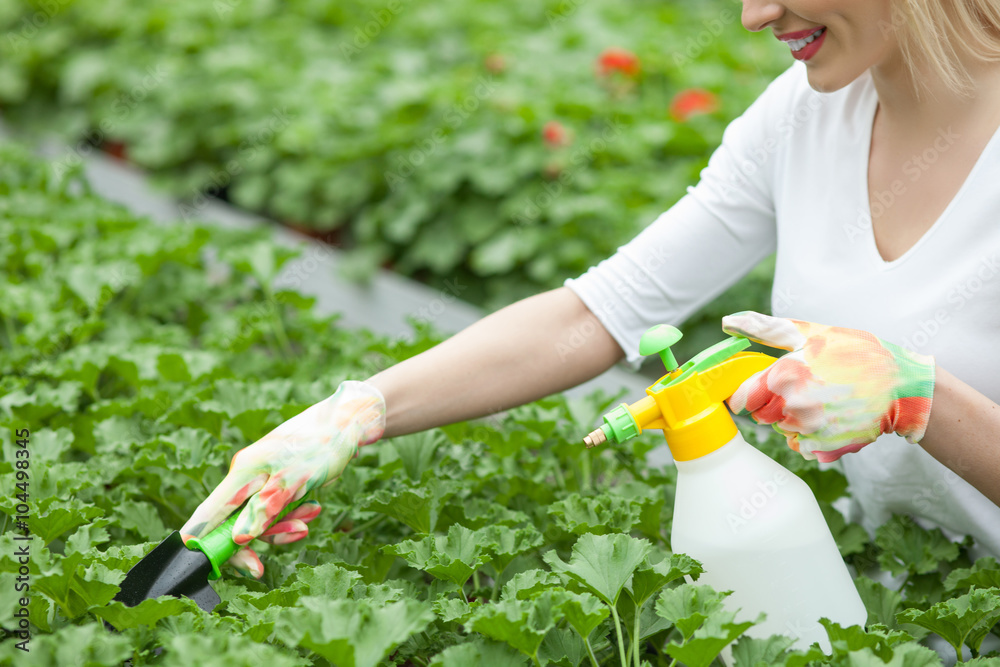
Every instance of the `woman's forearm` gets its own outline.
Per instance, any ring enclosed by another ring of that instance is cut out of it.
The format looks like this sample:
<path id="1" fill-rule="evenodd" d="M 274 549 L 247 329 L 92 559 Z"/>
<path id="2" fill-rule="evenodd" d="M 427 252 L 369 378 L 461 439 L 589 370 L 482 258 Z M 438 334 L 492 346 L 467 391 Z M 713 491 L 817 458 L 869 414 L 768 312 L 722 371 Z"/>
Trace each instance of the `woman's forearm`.
<path id="1" fill-rule="evenodd" d="M 385 437 L 392 437 L 482 416 L 520 405 L 575 386 L 600 374 L 624 357 L 623 351 L 593 314 L 570 289 L 562 287 L 516 302 L 476 322 L 439 345 L 379 373 L 366 380 L 382 392 L 387 405 Z"/>
<path id="2" fill-rule="evenodd" d="M 935 371 L 936 376 L 934 392 L 928 424 L 920 445 L 935 458 L 971 484 L 996 504 L 1000 506 L 1000 407 L 968 385 L 938 366 Z"/>

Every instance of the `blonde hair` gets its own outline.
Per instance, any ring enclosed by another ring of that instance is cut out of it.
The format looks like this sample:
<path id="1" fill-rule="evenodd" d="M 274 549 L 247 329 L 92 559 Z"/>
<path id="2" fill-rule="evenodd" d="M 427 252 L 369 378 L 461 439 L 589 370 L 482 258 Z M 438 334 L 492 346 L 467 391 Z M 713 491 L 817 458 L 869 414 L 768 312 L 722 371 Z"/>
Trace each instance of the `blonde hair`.
<path id="1" fill-rule="evenodd" d="M 895 32 L 912 80 L 926 86 L 916 70 L 924 62 L 939 76 L 949 89 L 962 97 L 973 93 L 973 81 L 961 58 L 962 52 L 982 61 L 1000 61 L 1000 0 L 893 0 L 891 4 L 893 26 L 903 27 Z"/>

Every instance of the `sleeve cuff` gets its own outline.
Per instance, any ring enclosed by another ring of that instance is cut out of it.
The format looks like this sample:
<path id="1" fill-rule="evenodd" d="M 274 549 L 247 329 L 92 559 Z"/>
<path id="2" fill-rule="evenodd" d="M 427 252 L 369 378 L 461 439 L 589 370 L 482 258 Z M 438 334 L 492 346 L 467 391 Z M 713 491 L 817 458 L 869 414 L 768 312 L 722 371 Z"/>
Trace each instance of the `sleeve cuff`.
<path id="1" fill-rule="evenodd" d="M 616 320 L 610 316 L 614 309 L 616 301 L 611 294 L 603 294 L 601 287 L 588 280 L 586 273 L 579 277 L 566 279 L 563 284 L 577 295 L 585 305 L 597 318 L 626 354 L 624 364 L 634 371 L 638 371 L 644 358 L 638 351 L 638 340 L 631 340 L 632 336 L 625 332 L 616 324 Z"/>

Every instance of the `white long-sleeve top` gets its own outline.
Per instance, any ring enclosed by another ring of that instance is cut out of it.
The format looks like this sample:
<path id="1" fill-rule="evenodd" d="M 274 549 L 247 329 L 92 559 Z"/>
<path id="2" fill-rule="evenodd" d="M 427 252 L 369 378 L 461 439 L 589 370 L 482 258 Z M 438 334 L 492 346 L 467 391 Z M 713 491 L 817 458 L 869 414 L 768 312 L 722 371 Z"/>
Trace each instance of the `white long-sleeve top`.
<path id="1" fill-rule="evenodd" d="M 1000 402 L 1000 129 L 994 135 L 953 200 L 925 235 L 899 259 L 883 261 L 873 239 L 866 172 L 877 95 L 869 72 L 834 93 L 818 93 L 809 86 L 804 63 L 795 62 L 728 128 L 695 187 L 615 254 L 566 284 L 592 310 L 626 353 L 629 365 L 639 367 L 638 339 L 647 328 L 658 323 L 679 324 L 742 277 L 765 256 L 777 252 L 771 312 L 778 316 L 865 330 L 881 338 L 936 358 L 938 364 L 995 402 Z M 892 433 L 839 462 L 851 485 L 853 517 L 871 531 L 895 512 L 909 514 L 925 525 L 936 524 L 952 537 L 970 533 L 984 551 L 1000 558 L 1000 508 L 921 448 Z M 925 151 L 903 164 L 903 178 L 875 198 L 883 207 L 908 189 L 921 187 L 928 165 L 962 139 L 959 128 L 943 128 Z M 993 433 L 998 460 L 1000 466 L 1000 433 Z"/>

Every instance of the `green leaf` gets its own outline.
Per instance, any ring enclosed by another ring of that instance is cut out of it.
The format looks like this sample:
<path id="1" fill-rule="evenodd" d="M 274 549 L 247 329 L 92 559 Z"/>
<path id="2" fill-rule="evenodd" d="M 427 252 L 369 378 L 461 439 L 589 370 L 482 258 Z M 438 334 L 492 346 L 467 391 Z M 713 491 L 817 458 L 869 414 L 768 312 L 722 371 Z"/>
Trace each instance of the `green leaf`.
<path id="1" fill-rule="evenodd" d="M 185 472 L 200 481 L 206 470 L 215 469 L 227 461 L 224 454 L 226 447 L 220 443 L 207 431 L 201 429 L 182 427 L 159 437 L 155 442 L 166 446 L 167 454 L 164 463 L 167 468 Z"/>
<path id="2" fill-rule="evenodd" d="M 68 618 L 77 618 L 93 606 L 107 604 L 119 590 L 117 585 L 124 577 L 124 573 L 112 573 L 100 564 L 84 569 L 81 564 L 83 557 L 78 551 L 55 561 L 31 581 L 32 588 L 53 600 Z"/>
<path id="3" fill-rule="evenodd" d="M 40 538 L 44 544 L 48 544 L 68 531 L 89 523 L 92 519 L 103 516 L 103 512 L 100 508 L 76 498 L 65 500 L 51 498 L 39 503 L 35 510 L 34 514 L 29 515 L 28 524 L 32 533 Z M 16 514 L 13 510 L 13 503 L 9 503 L 10 509 L 5 509 L 12 517 Z"/>
<path id="4" fill-rule="evenodd" d="M 353 587 L 351 595 L 354 599 L 365 600 L 376 606 L 380 606 L 403 599 L 417 597 L 414 585 L 407 582 L 394 581 L 386 584 L 368 584 L 358 583 Z"/>
<path id="5" fill-rule="evenodd" d="M 137 282 L 140 270 L 133 262 L 126 260 L 112 260 L 98 264 L 82 264 L 70 266 L 66 269 L 67 285 L 91 310 L 100 310 L 105 305 L 112 295 L 121 291 L 132 283 Z"/>
<path id="6" fill-rule="evenodd" d="M 959 660 L 961 660 L 961 648 L 964 643 L 977 652 L 983 640 L 990 630 L 1000 619 L 1000 588 L 981 589 L 973 588 L 970 592 L 959 597 L 940 602 L 923 611 L 916 609 L 908 609 L 898 613 L 896 618 L 903 623 L 911 623 L 927 629 L 941 636 L 954 647 Z"/>
<path id="7" fill-rule="evenodd" d="M 143 600 L 140 604 L 130 608 L 120 601 L 114 601 L 103 607 L 96 607 L 92 611 L 95 615 L 109 622 L 119 631 L 137 627 L 154 625 L 161 619 L 183 613 L 201 614 L 201 610 L 193 599 L 185 598 L 163 597 Z"/>
<path id="8" fill-rule="evenodd" d="M 596 597 L 588 593 L 575 593 L 566 591 L 562 605 L 562 611 L 568 623 L 582 638 L 587 639 L 590 635 L 610 614 L 610 609 Z"/>
<path id="9" fill-rule="evenodd" d="M 470 623 L 471 629 L 493 639 L 504 642 L 524 654 L 534 659 L 545 636 L 554 625 L 554 621 L 543 603 L 538 602 L 538 598 L 531 600 L 520 600 L 509 598 L 493 604 L 483 606 L 474 615 Z"/>
<path id="10" fill-rule="evenodd" d="M 67 552 L 86 552 L 95 545 L 102 544 L 110 540 L 110 536 L 104 526 L 110 524 L 110 520 L 101 518 L 89 524 L 82 526 L 71 536 L 67 539 L 65 544 Z"/>
<path id="11" fill-rule="evenodd" d="M 793 638 L 782 635 L 773 635 L 765 639 L 751 637 L 744 635 L 734 644 L 732 652 L 734 667 L 767 667 L 784 664 L 783 657 L 786 652 L 794 642 Z"/>
<path id="12" fill-rule="evenodd" d="M 795 473 L 807 483 L 822 507 L 827 507 L 836 512 L 829 504 L 846 495 L 848 484 L 846 476 L 840 471 L 833 469 L 823 470 L 813 465 L 796 469 Z"/>
<path id="13" fill-rule="evenodd" d="M 60 413 L 76 414 L 83 386 L 80 382 L 62 382 L 55 386 L 45 385 L 40 385 L 30 394 L 20 391 L 11 392 L 0 398 L 0 414 L 5 414 L 23 423 L 38 424 L 45 422 L 49 416 Z"/>
<path id="14" fill-rule="evenodd" d="M 228 600 L 226 606 L 227 611 L 240 617 L 246 624 L 246 636 L 256 641 L 264 641 L 271 637 L 277 620 L 287 611 L 287 607 L 267 604 L 266 596 L 252 591 L 246 591 L 237 598 Z M 294 596 L 297 600 L 302 589 L 297 588 L 276 589 L 286 601 Z"/>
<path id="15" fill-rule="evenodd" d="M 673 627 L 671 623 L 656 613 L 653 605 L 647 603 L 637 609 L 631 599 L 623 595 L 619 600 L 617 608 L 621 623 L 631 640 L 635 632 L 636 611 L 639 613 L 639 622 L 640 642 L 655 635 L 668 631 Z"/>
<path id="16" fill-rule="evenodd" d="M 43 462 L 57 463 L 70 449 L 74 440 L 73 432 L 66 428 L 60 428 L 55 430 L 49 429 L 40 429 L 31 433 L 30 442 L 31 460 L 36 463 Z M 16 456 L 12 453 L 9 460 L 13 460 Z"/>
<path id="17" fill-rule="evenodd" d="M 548 552 L 542 557 L 556 573 L 562 574 L 580 583 L 607 604 L 615 605 L 622 590 L 651 549 L 649 542 L 620 534 L 599 536 L 591 534 L 584 534 L 574 544 L 569 562 L 563 562 L 553 550 Z"/>
<path id="18" fill-rule="evenodd" d="M 170 637 L 165 647 L 166 651 L 160 663 L 166 667 L 189 667 L 193 665 L 204 665 L 212 667 L 241 667 L 260 664 L 270 667 L 296 667 L 312 664 L 295 654 L 264 643 L 254 641 L 235 633 L 226 633 L 221 628 L 199 633 L 184 632 Z"/>
<path id="19" fill-rule="evenodd" d="M 477 609 L 483 605 L 478 601 L 469 603 L 462 599 L 451 597 L 447 594 L 441 594 L 435 601 L 433 607 L 436 614 L 441 621 L 448 622 L 456 622 L 461 624 L 465 624 Z"/>
<path id="20" fill-rule="evenodd" d="M 156 546 L 158 542 L 149 542 L 140 544 L 121 546 L 110 546 L 103 553 L 94 547 L 83 555 L 87 563 L 99 563 L 112 570 L 127 572 Z"/>
<path id="21" fill-rule="evenodd" d="M 650 609 L 646 603 L 668 583 L 687 575 L 697 578 L 703 571 L 698 562 L 683 554 L 671 554 L 668 558 L 651 563 L 647 561 L 634 572 L 631 582 L 625 587 L 628 595 L 620 597 L 616 609 L 632 642 L 639 642 L 668 628 L 670 623 Z M 641 636 L 635 637 L 636 631 Z"/>
<path id="22" fill-rule="evenodd" d="M 645 565 L 637 569 L 627 590 L 633 602 L 640 608 L 651 597 L 661 590 L 666 584 L 686 576 L 690 576 L 695 579 L 703 573 L 703 569 L 697 561 L 684 554 L 671 554 L 668 558 L 655 563 Z"/>
<path id="23" fill-rule="evenodd" d="M 487 431 L 481 434 L 483 441 L 488 447 L 491 454 L 500 459 L 505 459 L 514 457 L 524 450 L 539 445 L 539 437 L 535 432 L 522 428 L 513 427 L 502 431 Z"/>
<path id="24" fill-rule="evenodd" d="M 962 667 L 1000 667 L 1000 658 L 994 650 L 987 656 L 980 656 L 964 662 Z"/>
<path id="25" fill-rule="evenodd" d="M 1000 566 L 994 558 L 984 557 L 977 560 L 971 568 L 958 568 L 949 573 L 944 583 L 945 587 L 948 591 L 964 590 L 974 586 L 980 588 L 1000 587 Z"/>
<path id="26" fill-rule="evenodd" d="M 557 574 L 541 569 L 534 569 L 516 574 L 504 585 L 501 596 L 502 599 L 510 598 L 527 599 L 544 590 L 561 586 L 562 580 Z"/>
<path id="27" fill-rule="evenodd" d="M 265 425 L 272 412 L 281 409 L 289 400 L 293 385 L 291 381 L 285 379 L 267 380 L 260 382 L 247 382 L 236 380 L 221 379 L 215 382 L 213 399 L 202 401 L 198 404 L 198 410 L 204 414 L 224 416 L 230 424 L 240 430 L 245 440 L 252 442 L 264 436 L 267 431 Z"/>
<path id="28" fill-rule="evenodd" d="M 479 640 L 451 647 L 434 657 L 429 667 L 468 667 L 472 665 L 481 665 L 491 667 L 524 667 L 527 663 L 526 659 L 515 650 L 500 642 L 487 642 Z"/>
<path id="29" fill-rule="evenodd" d="M 363 509 L 384 513 L 400 521 L 419 533 L 426 534 L 433 532 L 437 525 L 439 513 L 444 505 L 461 487 L 457 482 L 432 478 L 420 486 L 406 487 L 391 491 L 384 489 L 378 491 L 366 500 L 360 501 Z"/>
<path id="30" fill-rule="evenodd" d="M 582 638 L 578 634 L 567 628 L 555 627 L 548 632 L 543 640 L 538 652 L 539 662 L 544 665 L 557 665 L 561 667 L 573 667 L 583 664 L 588 656 L 586 647 Z"/>
<path id="31" fill-rule="evenodd" d="M 664 525 L 669 525 L 670 517 L 664 510 L 667 496 L 671 499 L 667 512 L 672 511 L 673 499 L 673 489 L 665 478 L 660 477 L 656 482 L 650 481 L 653 486 L 638 482 L 628 482 L 619 486 L 618 491 L 622 496 L 628 498 L 634 506 L 639 506 L 639 519 L 632 529 L 638 531 L 645 537 L 649 538 L 654 544 L 664 539 L 663 531 Z M 670 468 L 670 475 L 676 475 L 676 469 Z"/>
<path id="32" fill-rule="evenodd" d="M 847 653 L 860 650 L 864 648 L 869 648 L 882 659 L 888 662 L 892 658 L 893 651 L 892 647 L 901 643 L 914 640 L 912 636 L 903 631 L 891 630 L 882 625 L 874 625 L 867 629 L 859 626 L 844 627 L 825 618 L 821 618 L 820 622 L 825 628 L 832 647 L 838 653 Z"/>
<path id="33" fill-rule="evenodd" d="M 520 555 L 535 549 L 543 544 L 544 538 L 535 527 L 513 528 L 505 526 L 489 526 L 476 532 L 481 536 L 484 545 L 488 545 L 488 549 L 491 556 L 491 563 L 498 573 L 502 573 L 515 558 Z"/>
<path id="34" fill-rule="evenodd" d="M 118 523 L 122 528 L 133 530 L 145 539 L 150 540 L 163 539 L 168 532 L 154 506 L 148 502 L 140 501 L 127 501 L 118 506 L 117 511 L 119 518 Z"/>
<path id="35" fill-rule="evenodd" d="M 470 265 L 478 276 L 488 276 L 508 272 L 522 259 L 526 256 L 529 248 L 533 245 L 531 240 L 525 237 L 530 230 L 524 229 L 521 234 L 507 230 L 502 231 L 483 242 L 474 248 L 470 257 Z"/>
<path id="36" fill-rule="evenodd" d="M 383 552 L 395 554 L 405 559 L 411 566 L 428 572 L 438 578 L 449 581 L 461 587 L 480 566 L 489 560 L 486 551 L 491 545 L 481 543 L 482 535 L 457 524 L 451 527 L 446 536 L 431 535 L 419 540 L 408 540 L 395 545 L 383 546 Z"/>
<path id="37" fill-rule="evenodd" d="M 693 637 L 686 639 L 682 645 L 671 641 L 666 648 L 666 653 L 688 667 L 708 667 L 728 644 L 738 637 L 749 628 L 763 619 L 763 614 L 755 621 L 748 621 L 737 623 L 733 622 L 734 614 L 727 612 L 720 612 L 712 615 L 695 633 Z"/>
<path id="38" fill-rule="evenodd" d="M 361 580 L 361 575 L 356 572 L 343 568 L 334 563 L 325 563 L 313 566 L 301 563 L 296 566 L 295 578 L 285 582 L 286 587 L 294 581 L 300 582 L 306 587 L 303 595 L 320 596 L 332 599 L 338 599 L 347 597 L 352 588 Z"/>
<path id="39" fill-rule="evenodd" d="M 639 520 L 641 507 L 627 499 L 608 494 L 603 494 L 596 497 L 585 497 L 577 493 L 572 493 L 565 498 L 550 505 L 548 511 L 558 525 L 568 532 L 575 534 L 593 533 L 600 535 L 611 533 L 628 533 Z"/>
<path id="40" fill-rule="evenodd" d="M 829 528 L 837 544 L 842 557 L 864 552 L 870 541 L 867 531 L 861 525 L 854 523 L 848 523 L 840 512 L 830 505 L 822 503 L 820 506 Z"/>
<path id="41" fill-rule="evenodd" d="M 10 639 L 0 644 L 0 664 L 11 665 L 29 665 L 33 667 L 65 667 L 71 665 L 93 666 L 100 665 L 117 665 L 132 655 L 132 644 L 126 637 L 113 634 L 104 628 L 102 624 L 94 622 L 83 625 L 67 625 L 50 634 L 32 637 L 26 646 L 30 653 L 26 653 L 15 646 L 19 639 Z"/>
<path id="42" fill-rule="evenodd" d="M 436 450 L 443 442 L 443 436 L 439 431 L 427 430 L 417 433 L 393 438 L 390 443 L 397 453 L 410 480 L 420 482 L 424 474 L 431 466 Z"/>
<path id="43" fill-rule="evenodd" d="M 868 612 L 867 624 L 879 623 L 891 628 L 897 629 L 896 613 L 903 607 L 903 598 L 899 593 L 867 577 L 859 576 L 853 581 Z"/>
<path id="44" fill-rule="evenodd" d="M 483 498 L 470 498 L 461 503 L 461 510 L 464 517 L 463 524 L 472 529 L 476 529 L 488 526 L 517 526 L 531 521 L 528 515 L 523 512 L 513 510 Z"/>
<path id="45" fill-rule="evenodd" d="M 941 562 L 952 562 L 959 557 L 959 546 L 947 538 L 940 529 L 926 530 L 907 517 L 896 515 L 876 531 L 875 544 L 883 550 L 878 557 L 880 565 L 894 575 L 903 573 L 918 574 L 925 574 L 936 570 Z"/>
<path id="46" fill-rule="evenodd" d="M 275 243 L 268 238 L 232 247 L 224 248 L 220 255 L 222 260 L 231 264 L 236 270 L 251 274 L 262 285 L 269 286 L 277 275 L 283 265 L 290 259 L 296 256 L 297 252 Z"/>
<path id="47" fill-rule="evenodd" d="M 17 572 L 2 572 L 0 575 L 0 605 L 0 627 L 13 629 L 17 629 L 17 620 L 13 614 L 19 609 L 21 599 L 25 598 L 24 594 L 25 590 L 17 590 Z M 22 589 L 25 582 L 21 582 Z"/>
<path id="48" fill-rule="evenodd" d="M 848 667 L 899 667 L 928 667 L 933 666 L 938 667 L 942 664 L 940 656 L 932 649 L 916 644 L 904 644 L 893 650 L 892 659 L 887 662 L 878 657 L 870 648 L 864 648 L 847 656 L 845 663 Z"/>
<path id="49" fill-rule="evenodd" d="M 231 196 L 234 203 L 251 210 L 259 210 L 264 208 L 272 188 L 271 181 L 262 175 L 258 174 L 252 174 L 236 180 L 231 190 Z"/>
<path id="50" fill-rule="evenodd" d="M 686 640 L 691 638 L 697 630 L 710 618 L 722 612 L 724 608 L 723 600 L 730 592 L 717 592 L 709 586 L 699 586 L 691 584 L 682 584 L 677 587 L 664 590 L 655 605 L 655 610 L 658 615 L 674 625 Z"/>
<path id="51" fill-rule="evenodd" d="M 215 377 L 224 372 L 225 368 L 222 363 L 223 357 L 219 353 L 201 350 L 191 350 L 181 349 L 176 351 L 164 352 L 157 357 L 157 370 L 166 381 L 188 382 L 205 378 L 210 379 Z"/>
<path id="52" fill-rule="evenodd" d="M 288 609 L 275 621 L 275 633 L 280 640 L 290 646 L 301 646 L 322 656 L 339 667 L 375 667 L 397 646 L 413 634 L 422 630 L 434 619 L 434 612 L 425 604 L 409 599 L 391 603 L 377 609 L 365 601 L 343 600 L 332 600 L 321 597 L 308 596 L 300 599 L 297 607 Z"/>

